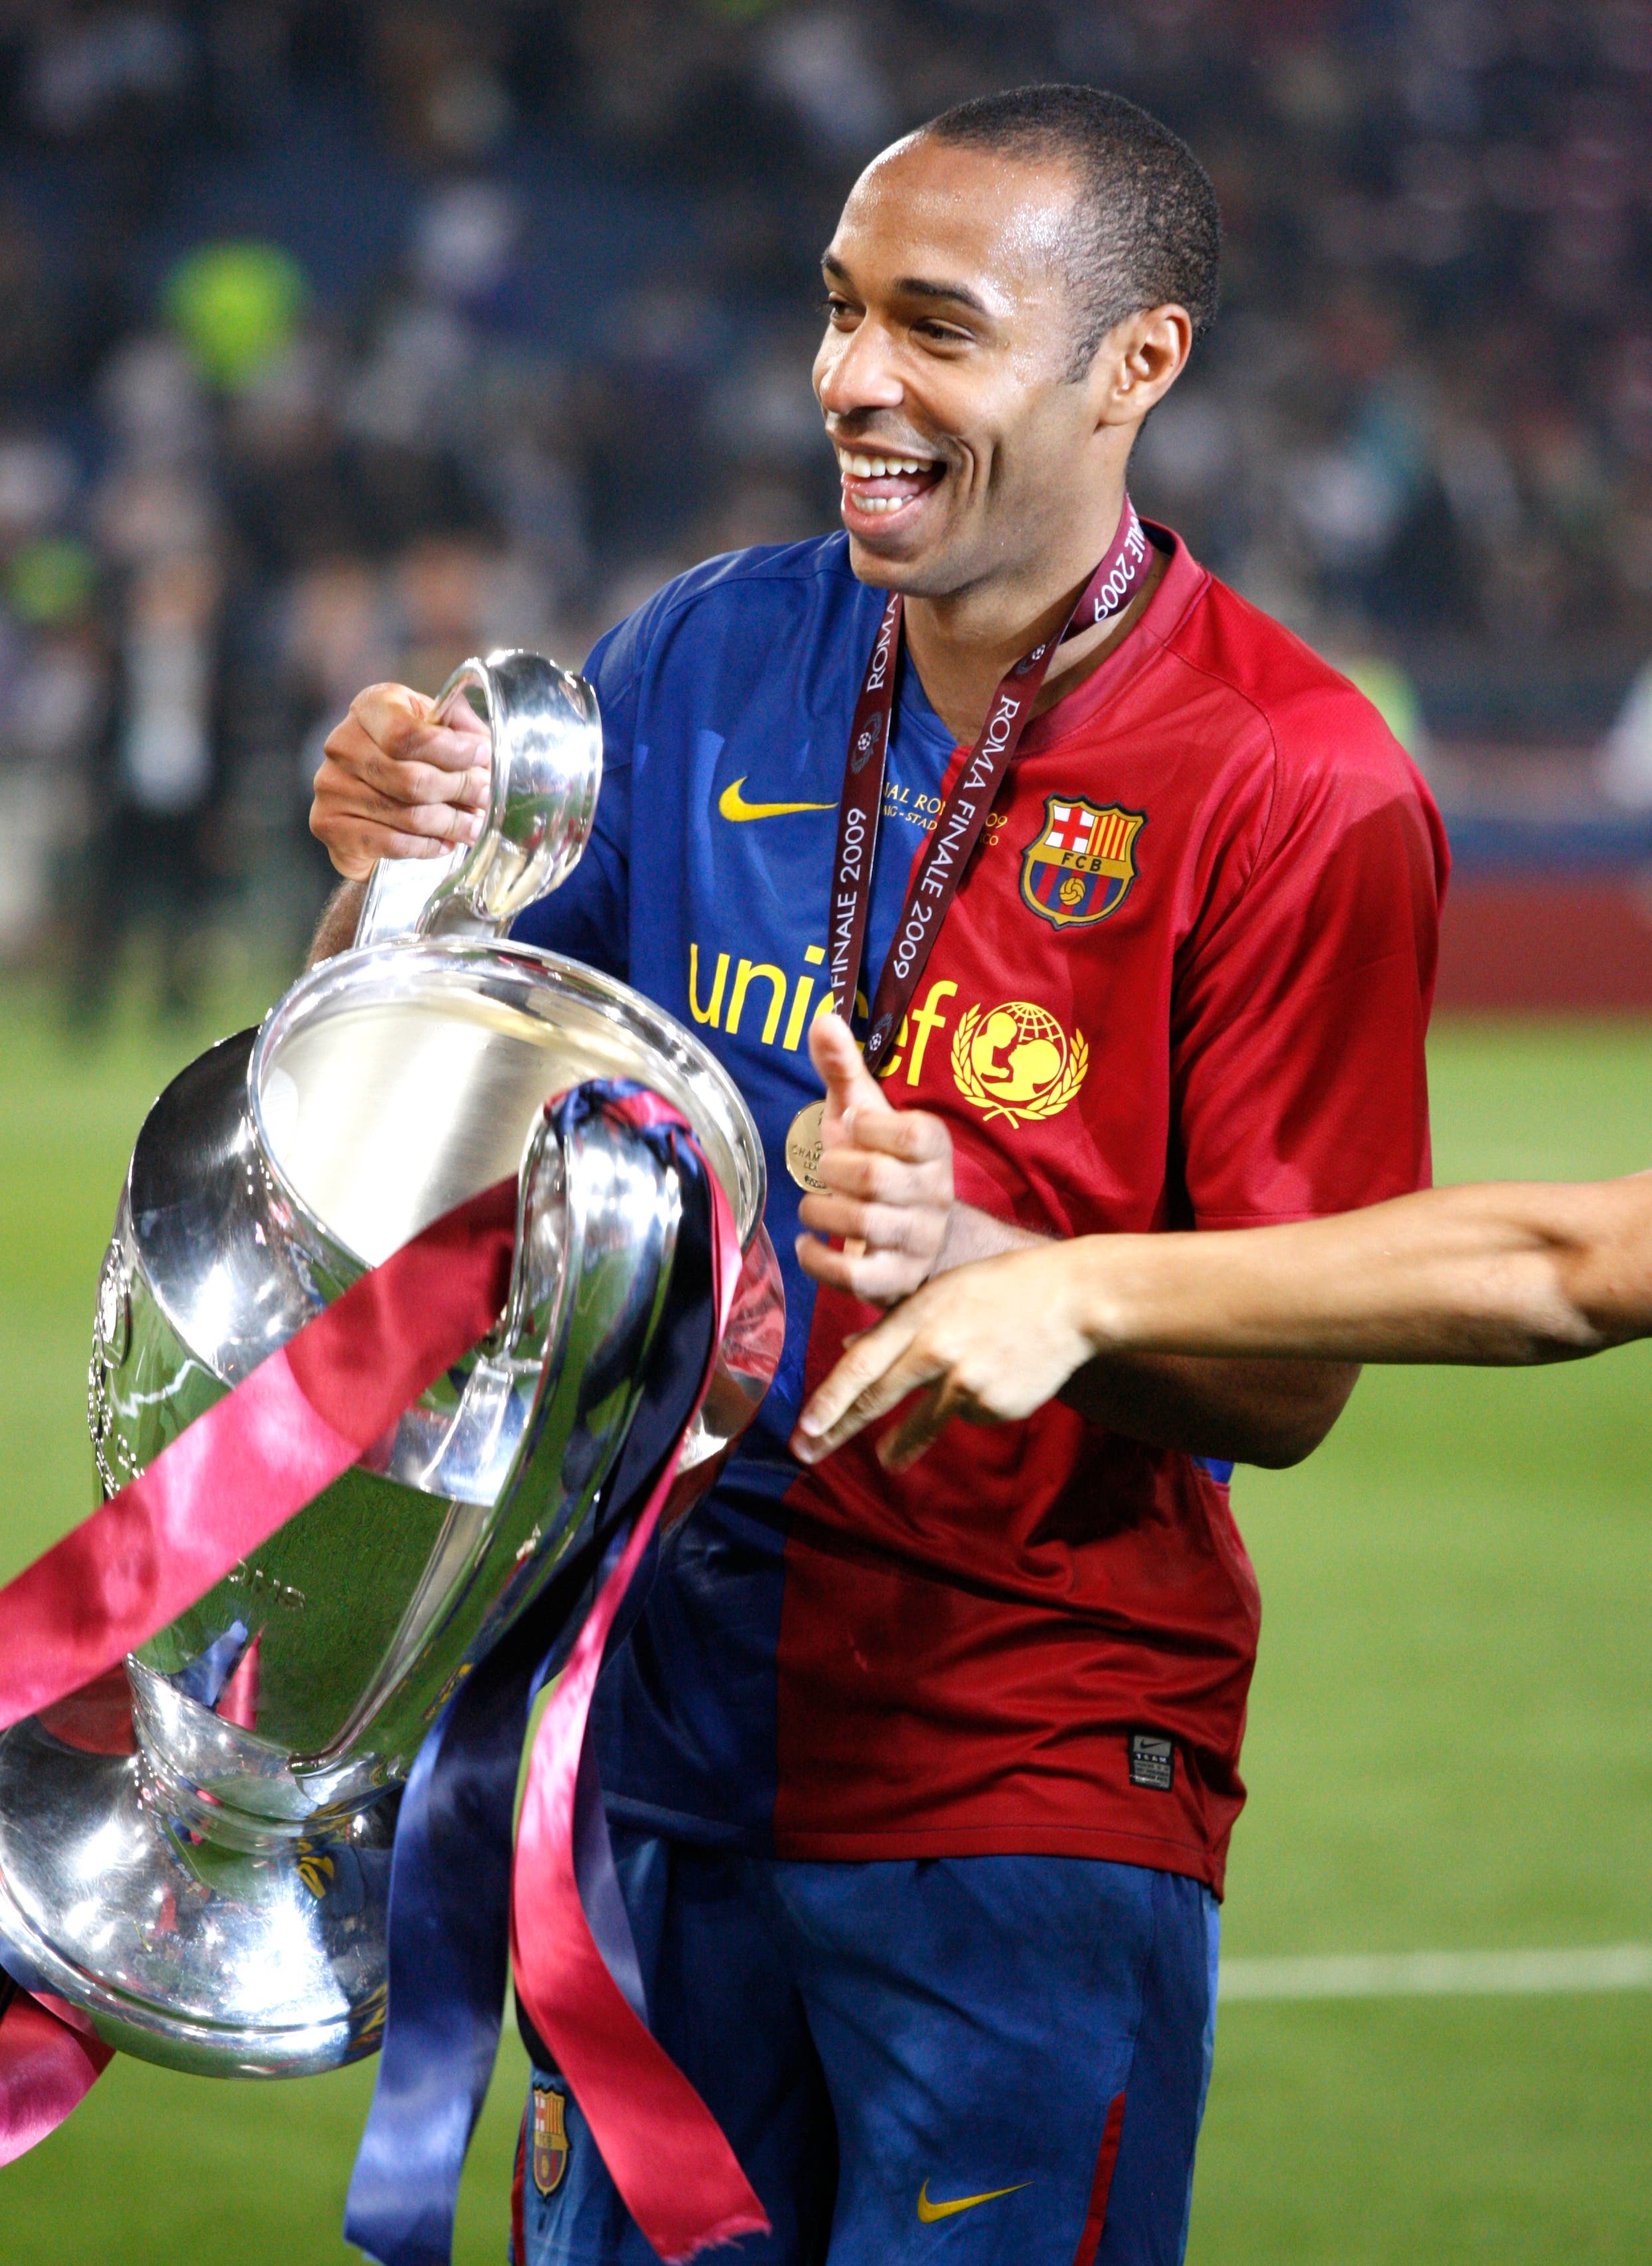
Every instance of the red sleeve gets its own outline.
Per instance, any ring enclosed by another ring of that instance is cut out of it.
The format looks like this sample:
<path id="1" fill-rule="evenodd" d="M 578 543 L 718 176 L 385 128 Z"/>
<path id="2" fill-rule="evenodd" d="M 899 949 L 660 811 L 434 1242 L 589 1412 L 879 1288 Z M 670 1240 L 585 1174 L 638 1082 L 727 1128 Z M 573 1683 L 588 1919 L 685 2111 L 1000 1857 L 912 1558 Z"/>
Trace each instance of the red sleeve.
<path id="1" fill-rule="evenodd" d="M 1332 703 L 1334 745 L 1305 756 L 1276 748 L 1269 803 L 1254 861 L 1226 903 L 1211 905 L 1180 954 L 1173 1013 L 1172 1071 L 1185 1184 L 1195 1224 L 1211 1228 L 1353 1210 L 1429 1184 L 1429 1156 L 1424 1042 L 1434 980 L 1439 905 L 1448 865 L 1443 827 L 1422 782 L 1364 702 Z"/>

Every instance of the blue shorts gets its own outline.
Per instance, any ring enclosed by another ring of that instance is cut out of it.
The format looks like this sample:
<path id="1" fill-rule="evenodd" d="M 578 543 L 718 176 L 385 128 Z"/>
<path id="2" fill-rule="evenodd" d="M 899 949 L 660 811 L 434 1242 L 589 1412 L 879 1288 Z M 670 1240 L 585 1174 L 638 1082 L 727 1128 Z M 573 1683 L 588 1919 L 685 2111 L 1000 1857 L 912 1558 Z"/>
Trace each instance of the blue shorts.
<path id="1" fill-rule="evenodd" d="M 1213 2054 L 1218 1910 L 1209 1890 L 1191 1879 L 1133 1866 L 1071 1858 L 1007 1855 L 862 1863 L 778 1861 L 714 1852 L 617 1830 L 613 1842 L 655 2034 L 697 2087 L 729 2138 L 773 2223 L 770 2237 L 748 2237 L 726 2254 L 735 2266 L 904 2266 L 904 2261 L 1013 2262 L 1013 2266 L 1179 2266 L 1187 2240 L 1194 2155 Z M 536 2070 L 519 2150 L 514 2261 L 523 2266 L 656 2266 L 555 2071 Z"/>

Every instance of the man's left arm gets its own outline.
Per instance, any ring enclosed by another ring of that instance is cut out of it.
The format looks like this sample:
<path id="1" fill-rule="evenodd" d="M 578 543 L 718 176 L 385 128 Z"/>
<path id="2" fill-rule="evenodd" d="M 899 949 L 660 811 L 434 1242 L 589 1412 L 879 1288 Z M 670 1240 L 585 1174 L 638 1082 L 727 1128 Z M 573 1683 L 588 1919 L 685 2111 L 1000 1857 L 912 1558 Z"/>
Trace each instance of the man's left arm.
<path id="1" fill-rule="evenodd" d="M 1006 1223 L 954 1198 L 950 1136 L 943 1120 L 924 1112 L 893 1109 L 841 1020 L 819 1018 L 810 1031 L 810 1053 L 828 1087 L 820 1173 L 828 1188 L 803 1198 L 797 1253 L 805 1273 L 867 1304 L 891 1305 L 936 1276 L 974 1261 L 1050 1240 Z M 1359 1372 L 1356 1364 L 1120 1353 L 1096 1358 L 1071 1378 L 1060 1396 L 1091 1422 L 1151 1444 L 1217 1458 L 1279 1467 L 1298 1461 L 1318 1445 L 1342 1409 Z M 840 1238 L 844 1247 L 834 1250 L 822 1237 Z"/>
<path id="2" fill-rule="evenodd" d="M 1356 1210 L 1427 1185 L 1429 1174 L 1424 1041 L 1433 983 L 1445 844 L 1430 802 L 1371 711 L 1340 702 L 1331 723 L 1345 741 L 1337 762 L 1298 766 L 1276 793 L 1256 857 L 1228 901 L 1214 903 L 1206 933 L 1193 939 L 1178 976 L 1172 1037 L 1176 1121 L 1189 1209 L 1201 1228 L 1257 1225 Z M 828 1120 L 848 1118 L 853 1138 L 828 1139 L 821 1167 L 831 1190 L 800 1207 L 805 1227 L 866 1242 L 837 1253 L 805 1237 L 799 1255 L 807 1272 L 874 1304 L 892 1304 L 934 1273 L 1041 1239 L 951 1201 L 950 1140 L 942 1121 L 891 1108 L 843 1030 L 824 1018 L 815 1027 L 831 1058 Z M 1307 1456 L 1334 1423 L 1359 1375 L 1354 1363 L 1107 1353 L 1075 1373 L 1061 1396 L 1093 1422 L 1151 1444 L 1217 1458 L 1282 1466 Z M 946 1149 L 945 1210 L 939 1217 L 939 1151 Z"/>

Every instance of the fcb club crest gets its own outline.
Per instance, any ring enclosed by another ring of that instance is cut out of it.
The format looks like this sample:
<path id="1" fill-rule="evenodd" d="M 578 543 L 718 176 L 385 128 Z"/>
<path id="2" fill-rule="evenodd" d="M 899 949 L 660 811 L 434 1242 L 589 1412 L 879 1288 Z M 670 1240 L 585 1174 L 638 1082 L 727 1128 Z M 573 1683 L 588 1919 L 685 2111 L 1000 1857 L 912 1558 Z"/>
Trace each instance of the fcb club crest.
<path id="1" fill-rule="evenodd" d="M 1043 821 L 1035 837 L 1022 852 L 1020 893 L 1027 908 L 1058 928 L 1094 924 L 1118 910 L 1136 878 L 1135 844 L 1146 816 L 1115 805 L 1100 808 L 1081 799 L 1052 795 L 1046 798 Z"/>
<path id="2" fill-rule="evenodd" d="M 569 2146 L 566 2128 L 566 2101 L 564 2094 L 536 2081 L 532 2092 L 531 2173 L 535 2187 L 541 2196 L 549 2197 L 559 2187 L 567 2167 Z"/>

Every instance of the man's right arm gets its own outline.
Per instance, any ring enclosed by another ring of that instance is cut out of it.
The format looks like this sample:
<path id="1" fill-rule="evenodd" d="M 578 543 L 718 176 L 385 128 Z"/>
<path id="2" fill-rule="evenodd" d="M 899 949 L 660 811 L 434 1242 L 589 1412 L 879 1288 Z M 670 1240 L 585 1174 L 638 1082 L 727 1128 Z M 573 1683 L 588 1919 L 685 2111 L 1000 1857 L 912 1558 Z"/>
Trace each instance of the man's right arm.
<path id="1" fill-rule="evenodd" d="M 355 942 L 368 885 L 362 881 L 344 881 L 329 896 L 310 944 L 304 963 L 308 969 L 349 949 Z"/>
<path id="2" fill-rule="evenodd" d="M 435 858 L 479 837 L 487 803 L 490 758 L 486 727 L 464 707 L 437 721 L 435 701 L 404 686 L 377 683 L 356 696 L 346 718 L 327 738 L 316 781 L 310 824 L 345 881 L 326 905 L 308 956 L 310 965 L 347 948 L 355 939 L 368 877 L 379 858 Z"/>

